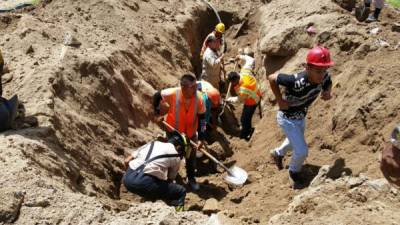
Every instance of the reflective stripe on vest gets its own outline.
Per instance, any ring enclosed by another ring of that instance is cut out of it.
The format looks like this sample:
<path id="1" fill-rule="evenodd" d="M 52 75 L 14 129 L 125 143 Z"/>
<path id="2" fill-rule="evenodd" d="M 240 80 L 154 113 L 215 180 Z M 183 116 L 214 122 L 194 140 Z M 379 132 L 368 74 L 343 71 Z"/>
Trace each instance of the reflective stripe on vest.
<path id="1" fill-rule="evenodd" d="M 179 130 L 180 108 L 180 89 L 178 89 L 176 90 L 175 103 L 175 127 L 178 131 Z M 196 89 L 195 96 L 194 108 L 193 123 L 193 131 L 196 132 L 196 122 L 198 110 L 198 94 Z"/>
<path id="2" fill-rule="evenodd" d="M 261 99 L 260 98 L 257 94 L 257 92 L 244 87 L 240 87 L 240 92 L 245 94 L 249 96 L 254 100 L 255 100 L 256 103 L 259 103 L 257 102 Z"/>
<path id="3" fill-rule="evenodd" d="M 242 70 L 241 68 L 240 75 L 248 75 L 253 76 L 254 72 L 253 70 L 249 69 L 247 69 L 243 68 Z"/>

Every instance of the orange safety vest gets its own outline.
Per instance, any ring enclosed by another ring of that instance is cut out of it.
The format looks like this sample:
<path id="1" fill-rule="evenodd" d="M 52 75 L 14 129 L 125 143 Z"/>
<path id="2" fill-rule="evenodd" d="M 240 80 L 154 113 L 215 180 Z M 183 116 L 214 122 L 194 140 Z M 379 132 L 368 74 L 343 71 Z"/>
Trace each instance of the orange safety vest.
<path id="1" fill-rule="evenodd" d="M 235 90 L 238 95 L 245 98 L 245 100 L 244 104 L 247 105 L 254 105 L 258 104 L 262 95 L 261 94 L 260 90 L 258 89 L 257 82 L 255 77 L 247 74 L 243 75 L 242 74 L 238 85 L 235 86 Z"/>
<path id="2" fill-rule="evenodd" d="M 184 105 L 184 98 L 181 92 L 181 88 L 172 88 L 162 91 L 167 93 L 163 96 L 163 100 L 167 102 L 170 105 L 166 120 L 167 123 L 172 126 L 180 132 L 186 135 L 191 138 L 196 134 L 198 123 L 198 114 L 201 114 L 205 112 L 205 109 L 201 97 L 201 93 L 197 91 L 195 96 L 190 100 L 190 105 L 187 111 Z"/>

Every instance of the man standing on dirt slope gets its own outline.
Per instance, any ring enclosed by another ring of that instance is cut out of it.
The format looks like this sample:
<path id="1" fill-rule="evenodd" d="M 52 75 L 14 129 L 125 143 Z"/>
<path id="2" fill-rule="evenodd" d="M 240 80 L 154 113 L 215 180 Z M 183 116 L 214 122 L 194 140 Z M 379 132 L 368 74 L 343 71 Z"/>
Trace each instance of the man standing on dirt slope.
<path id="1" fill-rule="evenodd" d="M 381 11 L 384 6 L 385 2 L 384 0 L 374 0 L 374 4 L 375 8 L 373 14 L 370 14 L 366 21 L 367 22 L 373 22 L 377 21 Z M 371 0 L 365 0 L 364 3 L 365 3 L 365 7 L 367 7 L 369 8 L 371 4 Z"/>
<path id="2" fill-rule="evenodd" d="M 391 144 L 386 145 L 382 153 L 381 165 L 380 166 L 382 172 L 384 176 L 389 182 L 394 184 L 398 186 L 400 189 L 400 124 L 398 124 L 393 131 L 391 137 L 390 142 L 391 140 Z"/>
<path id="3" fill-rule="evenodd" d="M 243 110 L 241 116 L 241 127 L 240 138 L 249 141 L 255 129 L 252 126 L 252 118 L 257 107 L 260 102 L 261 97 L 261 93 L 258 87 L 257 80 L 253 75 L 254 65 L 254 58 L 250 56 L 255 54 L 249 50 L 247 50 L 247 56 L 237 56 L 236 59 L 246 59 L 246 63 L 243 67 L 240 75 L 235 71 L 228 73 L 228 82 L 231 82 L 231 85 L 238 96 L 226 98 L 226 102 L 235 103 L 239 101 L 244 103 Z"/>
<path id="4" fill-rule="evenodd" d="M 147 144 L 139 148 L 125 159 L 125 166 L 126 172 L 123 178 L 123 182 L 125 186 L 130 192 L 135 193 L 143 197 L 154 200 L 161 199 L 165 200 L 176 208 L 177 211 L 183 211 L 186 192 L 185 188 L 178 184 L 172 183 L 178 173 L 181 159 L 185 156 L 186 150 L 189 146 L 188 139 L 177 132 L 175 132 L 169 136 L 168 143 L 156 141 Z"/>
<path id="5" fill-rule="evenodd" d="M 318 46 L 310 49 L 307 55 L 307 62 L 305 70 L 299 73 L 290 75 L 282 74 L 275 74 L 268 77 L 271 88 L 276 98 L 279 108 L 277 115 L 277 121 L 287 137 L 282 144 L 277 148 L 269 151 L 279 170 L 283 169 L 283 159 L 288 150 L 292 148 L 293 152 L 291 161 L 289 165 L 289 177 L 292 187 L 296 189 L 304 187 L 304 179 L 301 175 L 302 166 L 308 154 L 308 147 L 304 137 L 305 125 L 305 118 L 309 107 L 320 94 L 323 100 L 327 100 L 331 99 L 331 91 L 332 83 L 331 78 L 327 71 L 328 68 L 334 64 L 330 56 L 328 49 Z M 283 86 L 285 89 L 283 96 L 278 86 Z"/>
<path id="6" fill-rule="evenodd" d="M 220 90 L 221 81 L 224 79 L 220 77 L 223 72 L 223 60 L 224 54 L 220 55 L 218 55 L 218 50 L 220 49 L 221 43 L 215 36 L 209 36 L 207 40 L 206 39 L 207 46 L 206 50 L 205 50 L 202 62 L 202 71 L 201 78 L 211 83 L 214 87 L 218 87 Z"/>
<path id="7" fill-rule="evenodd" d="M 221 110 L 221 99 L 220 92 L 208 82 L 203 80 L 199 81 L 197 81 L 197 86 L 202 95 L 203 104 L 205 105 L 206 109 L 205 118 L 207 125 L 207 130 L 206 134 L 207 138 L 210 135 L 211 131 L 215 130 L 217 126 L 218 116 L 218 115 Z"/>
<path id="8" fill-rule="evenodd" d="M 205 138 L 206 126 L 205 114 L 206 110 L 202 100 L 202 95 L 197 89 L 196 79 L 194 75 L 190 74 L 184 74 L 180 80 L 180 87 L 164 89 L 164 90 L 156 92 L 153 97 L 153 107 L 156 115 L 163 116 L 167 113 L 166 122 L 180 132 L 189 137 L 192 141 L 197 142 L 199 147 L 203 147 L 203 142 Z M 196 191 L 200 188 L 195 179 L 196 159 L 196 150 L 189 152 L 186 162 L 186 166 L 188 182 L 192 189 Z M 170 137 L 172 131 L 167 131 L 167 137 Z M 197 136 L 197 130 L 199 131 Z"/>
<path id="9" fill-rule="evenodd" d="M 208 38 L 212 36 L 216 38 L 220 43 L 220 45 L 224 44 L 222 42 L 223 35 L 225 31 L 225 25 L 222 23 L 218 23 L 215 28 L 213 32 L 209 33 L 205 39 L 204 39 L 202 47 L 200 53 L 200 58 L 202 59 L 208 44 L 207 42 Z"/>

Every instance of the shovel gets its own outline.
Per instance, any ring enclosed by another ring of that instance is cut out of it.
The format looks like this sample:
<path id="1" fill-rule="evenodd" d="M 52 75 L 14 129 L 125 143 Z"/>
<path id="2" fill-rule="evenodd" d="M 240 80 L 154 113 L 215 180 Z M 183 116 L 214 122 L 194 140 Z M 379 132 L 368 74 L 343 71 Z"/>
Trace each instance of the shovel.
<path id="1" fill-rule="evenodd" d="M 246 171 L 241 168 L 237 166 L 233 166 L 230 168 L 227 167 L 208 152 L 200 148 L 199 149 L 197 144 L 191 140 L 190 139 L 190 143 L 204 154 L 214 162 L 223 168 L 228 174 L 229 175 L 224 178 L 226 182 L 234 187 L 239 187 L 243 185 L 246 181 L 248 177 L 248 175 Z M 163 125 L 174 131 L 179 132 L 174 128 L 170 125 L 164 121 L 162 121 Z M 205 148 L 207 148 L 208 150 L 208 148 L 205 144 Z"/>
<path id="2" fill-rule="evenodd" d="M 218 116 L 219 116 L 219 117 L 223 115 L 224 111 L 225 108 L 227 103 L 226 100 L 229 96 L 229 95 L 231 88 L 231 82 L 229 82 L 228 88 L 225 98 L 222 109 Z"/>
<path id="3" fill-rule="evenodd" d="M 243 185 L 246 181 L 248 177 L 248 176 L 247 172 L 243 169 L 237 166 L 232 166 L 231 168 L 227 168 L 224 164 L 219 161 L 208 152 L 209 150 L 207 146 L 205 145 L 204 145 L 207 150 L 207 151 L 202 150 L 204 149 L 200 149 L 205 155 L 220 166 L 226 171 L 228 175 L 224 178 L 226 182 L 234 187 L 239 187 Z"/>

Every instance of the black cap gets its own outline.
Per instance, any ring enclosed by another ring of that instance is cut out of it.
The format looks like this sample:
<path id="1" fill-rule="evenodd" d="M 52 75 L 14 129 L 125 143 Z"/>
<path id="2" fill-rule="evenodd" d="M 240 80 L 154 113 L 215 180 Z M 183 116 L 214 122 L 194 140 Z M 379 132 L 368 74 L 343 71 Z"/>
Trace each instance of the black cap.
<path id="1" fill-rule="evenodd" d="M 186 136 L 182 135 L 178 132 L 177 131 L 173 131 L 170 136 L 168 140 L 168 142 L 174 145 L 175 146 L 180 146 L 184 147 L 181 149 L 184 151 L 189 143 L 188 142 L 188 138 L 187 140 Z"/>
<path id="2" fill-rule="evenodd" d="M 228 76 L 228 81 L 231 82 L 237 80 L 241 79 L 240 78 L 239 74 L 237 72 L 233 71 L 229 73 Z"/>

